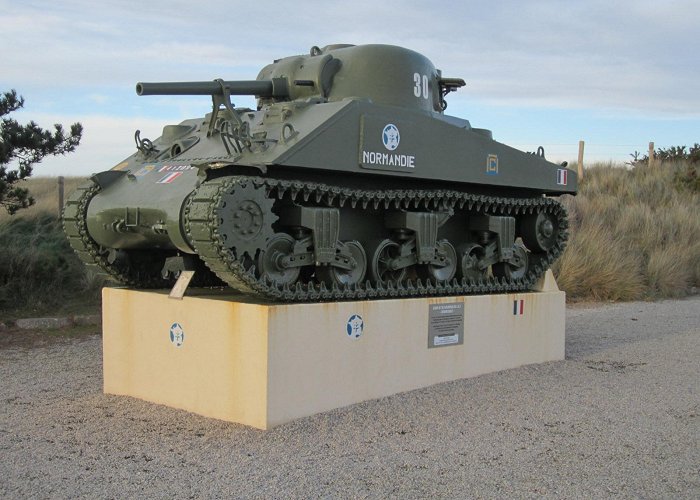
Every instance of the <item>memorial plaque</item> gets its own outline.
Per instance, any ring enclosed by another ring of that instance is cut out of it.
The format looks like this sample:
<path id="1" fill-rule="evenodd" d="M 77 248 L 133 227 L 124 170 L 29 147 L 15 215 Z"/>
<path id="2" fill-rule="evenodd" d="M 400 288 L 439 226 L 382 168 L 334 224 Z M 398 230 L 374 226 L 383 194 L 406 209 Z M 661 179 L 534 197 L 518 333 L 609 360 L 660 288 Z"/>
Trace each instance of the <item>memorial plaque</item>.
<path id="1" fill-rule="evenodd" d="M 442 347 L 463 344 L 464 326 L 464 302 L 429 304 L 428 348 Z"/>

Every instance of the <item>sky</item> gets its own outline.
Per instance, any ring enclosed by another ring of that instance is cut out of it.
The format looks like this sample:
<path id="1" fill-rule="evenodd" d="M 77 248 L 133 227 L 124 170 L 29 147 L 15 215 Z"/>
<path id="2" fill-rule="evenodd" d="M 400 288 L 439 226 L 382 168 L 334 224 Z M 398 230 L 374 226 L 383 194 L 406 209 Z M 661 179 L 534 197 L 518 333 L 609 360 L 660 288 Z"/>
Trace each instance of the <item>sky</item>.
<path id="1" fill-rule="evenodd" d="M 136 96 L 134 88 L 137 81 L 253 80 L 262 67 L 280 57 L 306 53 L 313 45 L 384 43 L 406 47 L 426 55 L 446 76 L 466 79 L 467 86 L 448 96 L 448 114 L 468 119 L 475 127 L 492 129 L 494 139 L 528 152 L 542 145 L 550 161 L 576 161 L 579 139 L 586 142 L 584 163 L 604 161 L 626 162 L 633 151 L 646 151 L 651 140 L 658 147 L 690 145 L 700 140 L 700 0 L 449 1 L 433 2 L 410 0 L 337 2 L 305 0 L 279 2 L 150 0 L 144 1 L 40 0 L 0 1 L 0 92 L 15 88 L 26 100 L 24 109 L 11 115 L 21 122 L 35 121 L 44 128 L 81 121 L 84 127 L 83 141 L 76 151 L 64 157 L 50 157 L 35 167 L 34 175 L 87 175 L 111 168 L 135 151 L 133 132 L 140 128 L 143 137 L 158 137 L 163 126 L 206 114 L 212 105 L 208 97 Z M 235 105 L 254 107 L 253 98 L 235 98 Z"/>

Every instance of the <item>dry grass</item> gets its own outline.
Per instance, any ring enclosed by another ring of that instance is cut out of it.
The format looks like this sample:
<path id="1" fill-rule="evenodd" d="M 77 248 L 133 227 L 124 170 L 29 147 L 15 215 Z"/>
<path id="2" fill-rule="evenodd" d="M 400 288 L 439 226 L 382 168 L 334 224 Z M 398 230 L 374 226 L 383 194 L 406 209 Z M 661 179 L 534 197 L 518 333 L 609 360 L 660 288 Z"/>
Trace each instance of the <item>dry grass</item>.
<path id="1" fill-rule="evenodd" d="M 692 184 L 679 182 L 687 172 L 688 165 L 675 163 L 652 167 L 644 166 L 629 168 L 620 165 L 600 164 L 587 169 L 578 195 L 563 200 L 569 210 L 571 223 L 571 235 L 568 248 L 554 268 L 560 286 L 572 299 L 625 300 L 683 296 L 700 283 L 700 194 Z"/>
<path id="2" fill-rule="evenodd" d="M 28 188 L 31 196 L 35 199 L 35 204 L 27 209 L 23 209 L 16 215 L 25 218 L 34 218 L 42 214 L 58 215 L 58 177 L 33 177 L 22 181 L 17 186 Z M 81 177 L 65 177 L 64 184 L 65 199 L 75 189 L 87 179 Z M 0 208 L 0 223 L 9 220 L 11 217 L 4 210 Z"/>

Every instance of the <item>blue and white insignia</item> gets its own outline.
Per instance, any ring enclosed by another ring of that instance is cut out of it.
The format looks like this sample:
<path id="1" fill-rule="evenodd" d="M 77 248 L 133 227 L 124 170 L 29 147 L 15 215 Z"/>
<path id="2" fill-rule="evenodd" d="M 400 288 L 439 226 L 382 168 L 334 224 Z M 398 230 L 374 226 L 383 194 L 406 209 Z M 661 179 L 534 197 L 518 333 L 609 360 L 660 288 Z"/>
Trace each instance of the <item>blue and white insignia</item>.
<path id="1" fill-rule="evenodd" d="M 177 347 L 183 346 L 185 333 L 182 327 L 179 323 L 174 323 L 170 328 L 170 339 L 173 344 Z"/>
<path id="2" fill-rule="evenodd" d="M 393 124 L 387 124 L 384 128 L 382 132 L 382 141 L 386 149 L 390 151 L 394 151 L 398 148 L 400 141 L 400 134 L 398 128 Z"/>
<path id="3" fill-rule="evenodd" d="M 498 175 L 498 159 L 497 155 L 490 154 L 492 155 L 488 155 L 486 169 L 486 173 L 489 175 Z"/>
<path id="4" fill-rule="evenodd" d="M 346 326 L 346 330 L 348 337 L 355 339 L 359 338 L 363 334 L 364 324 L 362 317 L 356 314 L 354 314 L 349 318 Z"/>

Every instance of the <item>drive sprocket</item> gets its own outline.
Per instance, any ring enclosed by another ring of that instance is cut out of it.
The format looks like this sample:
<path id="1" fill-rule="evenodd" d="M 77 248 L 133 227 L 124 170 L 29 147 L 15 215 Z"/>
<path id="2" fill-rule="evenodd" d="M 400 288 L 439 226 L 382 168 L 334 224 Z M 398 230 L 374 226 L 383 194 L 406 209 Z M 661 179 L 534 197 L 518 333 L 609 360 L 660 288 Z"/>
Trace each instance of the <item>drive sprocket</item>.
<path id="1" fill-rule="evenodd" d="M 223 245 L 234 252 L 240 258 L 247 254 L 251 259 L 255 258 L 258 250 L 265 248 L 266 241 L 274 234 L 272 225 L 278 218 L 272 211 L 274 200 L 267 197 L 264 185 L 257 186 L 249 180 L 245 181 L 234 178 L 222 193 L 215 210 L 218 221 L 218 231 L 223 240 Z"/>

